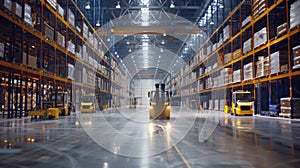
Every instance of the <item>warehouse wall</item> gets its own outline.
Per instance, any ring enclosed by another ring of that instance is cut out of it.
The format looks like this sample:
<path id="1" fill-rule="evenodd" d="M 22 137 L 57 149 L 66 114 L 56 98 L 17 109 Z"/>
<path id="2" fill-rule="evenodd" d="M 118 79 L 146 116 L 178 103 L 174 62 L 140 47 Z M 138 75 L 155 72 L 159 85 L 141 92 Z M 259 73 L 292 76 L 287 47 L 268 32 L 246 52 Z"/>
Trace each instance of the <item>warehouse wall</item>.
<path id="1" fill-rule="evenodd" d="M 141 102 L 137 102 L 142 104 L 144 105 L 148 105 L 149 104 L 148 91 L 150 91 L 154 89 L 155 87 L 155 83 L 159 83 L 160 81 L 161 80 L 147 79 L 141 79 L 139 80 L 135 80 L 135 87 L 134 85 L 135 91 L 135 97 L 141 97 Z"/>

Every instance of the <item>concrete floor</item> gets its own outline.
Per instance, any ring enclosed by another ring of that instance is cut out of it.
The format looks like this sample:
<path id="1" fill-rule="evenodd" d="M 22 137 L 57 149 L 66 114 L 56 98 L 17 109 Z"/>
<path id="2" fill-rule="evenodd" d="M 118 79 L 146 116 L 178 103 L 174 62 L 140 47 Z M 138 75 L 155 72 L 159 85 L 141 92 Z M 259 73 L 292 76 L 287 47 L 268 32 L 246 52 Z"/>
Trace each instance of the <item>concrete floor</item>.
<path id="1" fill-rule="evenodd" d="M 62 117 L 58 120 L 33 120 L 29 118 L 17 119 L 0 119 L 0 167 L 44 167 L 81 167 L 85 168 L 94 167 L 112 168 L 119 167 L 130 168 L 193 167 L 223 167 L 240 167 L 244 168 L 257 167 L 300 167 L 300 122 L 296 120 L 282 119 L 273 119 L 256 116 L 240 116 L 234 117 L 215 111 L 208 111 L 200 112 L 179 107 L 172 107 L 171 121 L 149 121 L 148 116 L 148 107 L 138 106 L 137 109 L 129 109 L 128 107 L 102 112 L 82 114 L 78 112 L 71 115 Z"/>

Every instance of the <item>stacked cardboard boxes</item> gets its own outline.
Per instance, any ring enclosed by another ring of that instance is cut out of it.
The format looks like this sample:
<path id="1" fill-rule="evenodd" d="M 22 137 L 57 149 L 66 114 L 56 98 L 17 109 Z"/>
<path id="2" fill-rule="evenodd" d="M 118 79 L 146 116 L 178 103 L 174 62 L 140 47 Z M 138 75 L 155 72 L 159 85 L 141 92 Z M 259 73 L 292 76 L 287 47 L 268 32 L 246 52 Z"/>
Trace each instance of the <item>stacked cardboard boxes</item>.
<path id="1" fill-rule="evenodd" d="M 252 10 L 252 15 L 253 19 L 255 19 L 266 10 L 267 7 L 266 0 L 255 0 L 253 1 Z"/>
<path id="2" fill-rule="evenodd" d="M 67 42 L 68 46 L 68 51 L 74 54 L 75 54 L 75 45 L 70 41 Z"/>
<path id="3" fill-rule="evenodd" d="M 15 2 L 13 2 L 12 5 L 12 11 L 14 14 L 15 15 L 19 17 L 20 18 L 22 18 L 22 7 L 19 3 Z"/>
<path id="4" fill-rule="evenodd" d="M 296 26 L 300 24 L 300 9 L 299 11 L 300 6 L 300 2 L 299 0 L 295 2 L 291 5 L 290 10 L 290 29 L 292 29 L 296 27 Z"/>
<path id="5" fill-rule="evenodd" d="M 74 28 L 75 26 L 75 16 L 71 9 L 68 9 L 68 21 Z"/>
<path id="6" fill-rule="evenodd" d="M 257 68 L 256 77 L 260 77 L 265 76 L 269 74 L 269 57 L 260 56 L 259 58 L 258 56 L 258 61 L 256 63 Z"/>
<path id="7" fill-rule="evenodd" d="M 251 16 L 249 16 L 245 18 L 242 22 L 242 27 L 246 26 L 249 22 L 250 24 L 251 18 Z"/>
<path id="8" fill-rule="evenodd" d="M 300 45 L 293 48 L 293 58 L 294 64 L 293 69 L 299 69 L 300 67 Z"/>
<path id="9" fill-rule="evenodd" d="M 226 64 L 230 62 L 231 60 L 231 53 L 228 53 L 224 55 L 224 64 Z"/>
<path id="10" fill-rule="evenodd" d="M 245 65 L 244 66 L 243 72 L 244 74 L 244 80 L 243 78 L 244 81 L 248 80 L 253 79 L 253 67 L 252 69 L 253 63 L 251 62 Z"/>
<path id="11" fill-rule="evenodd" d="M 287 31 L 287 23 L 284 23 L 280 25 L 277 27 L 277 36 L 280 36 L 286 33 Z"/>
<path id="12" fill-rule="evenodd" d="M 241 49 L 238 49 L 234 51 L 233 54 L 233 59 L 237 59 L 237 58 L 241 57 L 242 53 Z M 250 49 L 251 51 L 251 48 Z"/>
<path id="13" fill-rule="evenodd" d="M 254 48 L 256 48 L 266 43 L 267 41 L 267 30 L 265 26 L 264 28 L 263 28 L 254 34 Z"/>
<path id="14" fill-rule="evenodd" d="M 226 85 L 232 83 L 232 68 L 224 68 L 222 71 L 221 69 L 220 76 L 224 78 L 224 84 Z"/>
<path id="15" fill-rule="evenodd" d="M 292 98 L 289 97 L 285 98 L 281 98 L 280 101 L 280 106 L 281 104 L 279 116 L 288 117 L 299 118 L 300 116 L 300 98 Z M 291 116 L 291 112 L 293 109 L 293 116 Z M 292 100 L 292 104 L 291 102 Z"/>
<path id="16" fill-rule="evenodd" d="M 278 51 L 276 52 L 271 54 L 270 57 L 270 73 L 272 74 L 280 72 L 287 71 L 288 69 L 288 53 L 284 51 Z"/>
<path id="17" fill-rule="evenodd" d="M 31 7 L 27 4 L 25 4 L 24 7 L 24 19 L 25 23 L 26 23 L 32 27 L 33 27 L 32 19 L 31 14 Z"/>
<path id="18" fill-rule="evenodd" d="M 65 38 L 62 34 L 57 31 L 57 44 L 64 48 L 65 48 Z"/>

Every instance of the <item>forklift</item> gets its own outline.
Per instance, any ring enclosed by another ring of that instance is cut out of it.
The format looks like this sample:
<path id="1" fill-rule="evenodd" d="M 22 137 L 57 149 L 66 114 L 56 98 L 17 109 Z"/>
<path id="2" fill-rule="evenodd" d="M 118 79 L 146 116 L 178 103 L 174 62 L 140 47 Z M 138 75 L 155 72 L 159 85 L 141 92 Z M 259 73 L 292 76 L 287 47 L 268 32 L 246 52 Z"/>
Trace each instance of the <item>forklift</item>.
<path id="1" fill-rule="evenodd" d="M 170 113 L 171 109 L 170 104 L 170 95 L 171 95 L 168 90 L 167 92 L 165 89 L 165 84 L 161 84 L 155 84 L 155 90 L 148 92 L 148 97 L 150 97 L 150 119 L 165 119 L 169 120 L 170 118 Z"/>

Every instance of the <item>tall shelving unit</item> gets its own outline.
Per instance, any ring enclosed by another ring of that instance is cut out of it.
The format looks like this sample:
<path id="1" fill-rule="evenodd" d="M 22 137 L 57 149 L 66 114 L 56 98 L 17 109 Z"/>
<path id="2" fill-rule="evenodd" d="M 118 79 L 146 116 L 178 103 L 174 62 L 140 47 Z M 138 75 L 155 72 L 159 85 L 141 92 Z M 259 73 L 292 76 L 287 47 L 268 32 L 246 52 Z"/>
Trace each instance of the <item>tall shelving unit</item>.
<path id="1" fill-rule="evenodd" d="M 290 1 L 286 0 L 270 1 L 272 0 L 242 0 L 236 7 L 232 9 L 228 16 L 209 36 L 208 40 L 200 46 L 198 52 L 182 70 L 180 74 L 180 83 L 181 97 L 191 100 L 198 100 L 200 108 L 208 109 L 223 110 L 224 102 L 230 102 L 232 92 L 236 90 L 247 90 L 252 91 L 256 106 L 255 114 L 268 114 L 273 107 L 280 105 L 280 98 L 286 97 L 291 98 L 299 98 L 299 84 L 300 72 L 296 65 L 297 62 L 294 59 L 295 47 L 300 45 L 299 37 L 300 33 L 299 25 L 290 28 L 291 23 L 290 19 L 291 11 L 291 5 L 297 1 L 294 0 Z M 281 84 L 280 90 L 274 86 L 274 82 Z M 289 117 L 294 118 L 293 110 L 290 111 Z M 291 106 L 293 106 L 293 101 L 291 101 Z M 278 113 L 272 115 L 278 116 Z M 214 97 L 215 100 L 210 99 Z M 267 101 L 261 101 L 267 99 Z"/>
<path id="2" fill-rule="evenodd" d="M 17 0 L 12 2 L 11 0 L 1 0 L 0 9 L 1 32 L 0 35 L 0 93 L 1 98 L 0 107 L 3 117 L 7 116 L 9 118 L 27 116 L 28 111 L 33 109 L 42 107 L 42 102 L 51 93 L 56 93 L 59 91 L 68 91 L 70 101 L 78 107 L 79 99 L 84 93 L 95 92 L 98 98 L 99 105 L 103 108 L 108 106 L 112 93 L 111 82 L 109 77 L 110 71 L 115 71 L 115 66 L 111 67 L 113 59 L 110 59 L 110 52 L 104 53 L 105 51 L 109 51 L 100 38 L 97 33 L 77 6 L 73 0 Z M 119 72 L 120 76 L 124 76 L 124 73 Z M 119 76 L 117 80 L 122 80 Z"/>

